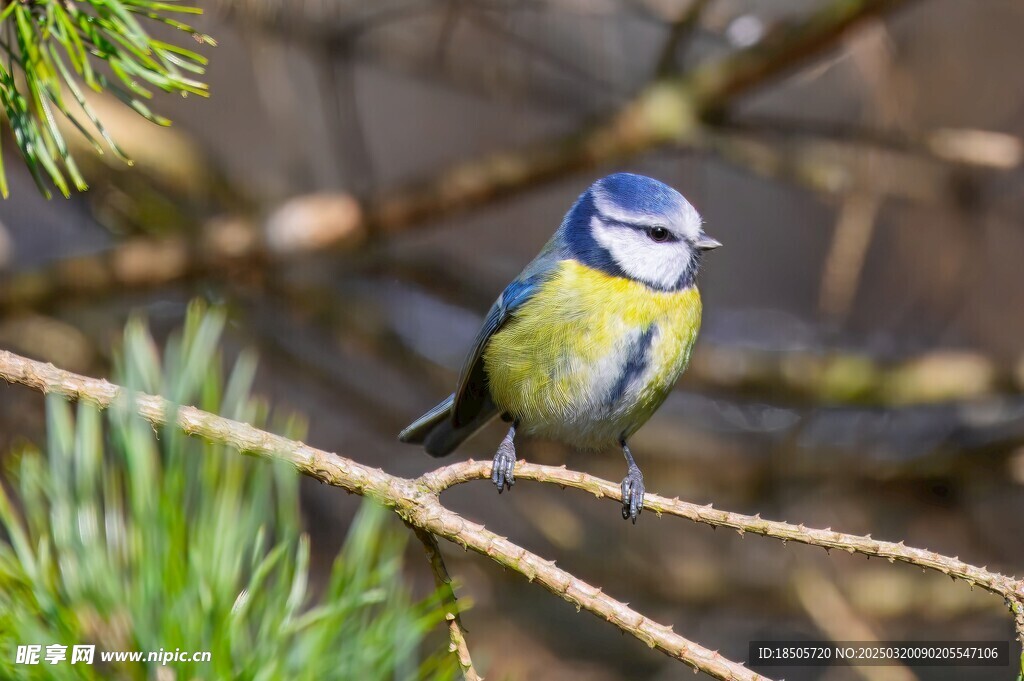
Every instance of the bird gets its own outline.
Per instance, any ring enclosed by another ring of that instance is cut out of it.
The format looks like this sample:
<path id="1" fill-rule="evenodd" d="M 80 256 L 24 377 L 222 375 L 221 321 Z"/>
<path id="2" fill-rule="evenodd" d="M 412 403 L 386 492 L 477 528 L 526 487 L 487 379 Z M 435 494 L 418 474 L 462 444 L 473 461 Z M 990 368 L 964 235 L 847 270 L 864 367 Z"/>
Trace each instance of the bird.
<path id="1" fill-rule="evenodd" d="M 702 304 L 696 281 L 705 253 L 722 245 L 704 232 L 701 215 L 681 193 L 661 181 L 646 176 L 622 172 L 600 178 L 577 198 L 544 248 L 502 292 L 489 311 L 464 363 L 454 393 L 409 425 L 398 437 L 403 442 L 422 445 L 431 456 L 444 457 L 497 416 L 511 425 L 493 458 L 491 479 L 500 493 L 513 487 L 517 434 L 536 436 L 563 442 L 587 452 L 620 446 L 628 469 L 621 485 L 622 517 L 635 523 L 643 508 L 645 490 L 644 477 L 630 450 L 628 440 L 661 406 L 689 361 L 701 322 Z"/>

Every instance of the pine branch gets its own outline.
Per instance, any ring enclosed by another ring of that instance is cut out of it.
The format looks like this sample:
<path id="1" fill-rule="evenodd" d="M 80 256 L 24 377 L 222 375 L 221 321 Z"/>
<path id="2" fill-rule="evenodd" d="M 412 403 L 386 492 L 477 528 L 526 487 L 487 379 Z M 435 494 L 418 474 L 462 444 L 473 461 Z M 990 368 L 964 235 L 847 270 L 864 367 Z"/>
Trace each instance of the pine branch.
<path id="1" fill-rule="evenodd" d="M 47 179 L 66 197 L 72 186 L 80 192 L 88 187 L 69 150 L 61 123 L 78 131 L 99 154 L 105 147 L 130 165 L 130 159 L 119 148 L 92 107 L 84 91 L 108 91 L 139 114 L 157 125 L 168 125 L 170 121 L 152 112 L 147 102 L 156 91 L 207 96 L 207 86 L 194 78 L 204 73 L 207 59 L 190 49 L 154 38 L 147 29 L 164 25 L 191 36 L 197 43 L 216 44 L 213 40 L 179 19 L 180 15 L 199 14 L 201 9 L 154 0 L 87 0 L 67 3 L 61 0 L 24 0 L 5 2 L 0 13 L 0 58 L 0 95 L 0 101 L 21 154 L 40 191 L 49 199 Z M 9 195 L 5 171 L 0 163 L 0 195 Z"/>
<path id="2" fill-rule="evenodd" d="M 541 585 L 555 595 L 606 620 L 654 648 L 717 679 L 750 680 L 765 678 L 653 621 L 533 553 L 442 506 L 439 493 L 455 484 L 489 477 L 491 463 L 469 461 L 447 466 L 413 480 L 402 478 L 337 455 L 191 407 L 177 407 L 161 397 L 131 392 L 105 381 L 85 377 L 0 350 L 0 376 L 7 381 L 106 408 L 117 402 L 125 403 L 154 426 L 175 422 L 185 433 L 229 445 L 244 453 L 288 462 L 300 472 L 355 494 L 368 497 L 396 512 L 409 525 L 477 552 Z M 776 538 L 904 562 L 974 584 L 1004 598 L 1013 613 L 1019 639 L 1024 643 L 1024 582 L 947 556 L 891 542 L 747 516 L 648 494 L 644 505 L 657 513 L 674 515 L 698 522 Z M 619 485 L 575 471 L 520 462 L 516 467 L 517 477 L 582 489 L 621 502 Z"/>

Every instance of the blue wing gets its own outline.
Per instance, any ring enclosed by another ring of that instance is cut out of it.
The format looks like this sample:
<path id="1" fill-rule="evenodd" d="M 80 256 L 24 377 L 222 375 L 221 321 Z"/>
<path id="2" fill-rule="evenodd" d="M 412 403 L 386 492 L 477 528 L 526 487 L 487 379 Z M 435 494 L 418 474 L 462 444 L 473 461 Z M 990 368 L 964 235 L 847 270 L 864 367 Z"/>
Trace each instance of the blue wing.
<path id="1" fill-rule="evenodd" d="M 517 309 L 526 304 L 558 266 L 558 262 L 569 257 L 560 228 L 541 252 L 503 292 L 490 310 L 463 367 L 455 393 L 422 416 L 401 432 L 400 441 L 423 444 L 427 452 L 438 457 L 447 455 L 496 415 L 498 410 L 490 395 L 482 359 L 487 343 Z"/>
<path id="2" fill-rule="evenodd" d="M 529 268 L 520 277 L 508 285 L 491 308 L 478 335 L 461 372 L 460 377 L 453 399 L 451 414 L 452 423 L 456 427 L 466 424 L 474 419 L 489 400 L 482 358 L 484 350 L 489 340 L 502 326 L 512 313 L 528 301 L 535 293 L 545 278 L 545 273 L 527 274 L 533 268 Z"/>

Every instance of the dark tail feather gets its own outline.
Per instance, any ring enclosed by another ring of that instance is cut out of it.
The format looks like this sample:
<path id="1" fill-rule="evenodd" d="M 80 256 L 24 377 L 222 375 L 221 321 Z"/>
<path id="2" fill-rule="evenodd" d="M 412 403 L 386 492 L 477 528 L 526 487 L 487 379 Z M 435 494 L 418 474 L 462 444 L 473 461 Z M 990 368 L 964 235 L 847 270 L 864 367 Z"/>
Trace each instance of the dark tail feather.
<path id="1" fill-rule="evenodd" d="M 488 396 L 477 415 L 469 422 L 458 427 L 453 426 L 451 420 L 451 412 L 454 401 L 454 393 L 411 424 L 399 434 L 399 440 L 403 442 L 423 445 L 428 454 L 435 457 L 442 457 L 451 453 L 463 442 L 479 430 L 497 414 L 497 409 Z"/>
<path id="2" fill-rule="evenodd" d="M 399 440 L 406 443 L 415 444 L 423 444 L 431 432 L 441 423 L 449 420 L 454 401 L 454 394 L 452 394 L 404 429 L 399 435 Z"/>

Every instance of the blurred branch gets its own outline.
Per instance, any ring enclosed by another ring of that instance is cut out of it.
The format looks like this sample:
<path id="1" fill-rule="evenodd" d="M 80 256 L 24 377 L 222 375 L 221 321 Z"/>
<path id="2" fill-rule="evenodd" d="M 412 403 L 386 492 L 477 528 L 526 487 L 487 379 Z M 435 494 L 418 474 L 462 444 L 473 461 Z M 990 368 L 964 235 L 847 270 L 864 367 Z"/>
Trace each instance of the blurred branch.
<path id="1" fill-rule="evenodd" d="M 825 633 L 833 642 L 852 641 L 879 641 L 880 637 L 857 613 L 835 583 L 813 568 L 803 567 L 794 572 L 793 581 L 798 599 L 817 627 Z M 911 669 L 897 661 L 884 667 L 857 665 L 853 667 L 853 672 L 865 681 L 917 681 L 918 677 Z"/>
<path id="2" fill-rule="evenodd" d="M 1024 142 L 1018 137 L 990 131 L 963 129 L 939 129 L 917 136 L 893 135 L 871 130 L 808 123 L 805 130 L 802 123 L 766 123 L 751 121 L 737 124 L 732 121 L 703 127 L 696 139 L 680 146 L 685 153 L 697 147 L 711 153 L 741 169 L 777 181 L 789 181 L 826 195 L 857 193 L 897 198 L 963 210 L 977 205 L 984 173 L 1014 171 L 1024 162 Z M 1019 217 L 986 207 L 982 211 L 1016 223 Z M 865 164 L 865 156 L 874 160 Z"/>
<path id="3" fill-rule="evenodd" d="M 327 249 L 352 249 L 363 243 L 368 234 L 400 232 L 420 223 L 463 211 L 594 165 L 610 163 L 669 143 L 702 143 L 700 118 L 717 115 L 737 98 L 796 67 L 807 58 L 834 45 L 840 36 L 860 21 L 902 4 L 908 0 L 844 0 L 831 3 L 800 23 L 768 35 L 762 42 L 683 75 L 657 79 L 614 115 L 574 133 L 454 165 L 425 180 L 385 192 L 363 202 L 348 194 L 309 195 L 285 203 L 260 226 L 238 217 L 213 223 L 199 237 L 177 236 L 149 246 L 133 243 L 115 248 L 112 253 L 84 257 L 57 265 L 57 272 L 41 271 L 13 275 L 0 283 L 0 307 L 29 307 L 87 290 L 91 295 L 123 286 L 163 284 L 208 273 L 252 271 L 253 265 Z M 130 251 L 131 260 L 138 262 L 144 253 L 170 252 L 184 257 L 153 260 L 152 271 L 160 276 L 125 279 L 113 268 L 123 259 L 118 250 Z M 83 276 L 82 290 L 74 277 Z"/>
<path id="4" fill-rule="evenodd" d="M 177 424 L 185 433 L 232 446 L 243 453 L 289 462 L 300 472 L 347 491 L 370 498 L 396 512 L 407 523 L 479 553 L 541 585 L 555 595 L 602 618 L 654 648 L 715 678 L 732 681 L 764 681 L 762 676 L 673 632 L 671 627 L 657 623 L 538 556 L 445 508 L 425 479 L 411 480 L 395 476 L 328 452 L 263 431 L 252 426 L 188 407 L 174 405 L 161 397 L 132 392 L 103 380 L 91 379 L 0 350 L 0 377 L 47 393 L 85 401 L 104 409 L 116 403 L 125 403 L 153 425 Z M 465 466 L 479 469 L 472 461 Z"/>
<path id="5" fill-rule="evenodd" d="M 825 141 L 849 146 L 874 148 L 918 156 L 931 157 L 954 164 L 999 170 L 1012 170 L 1024 162 L 1024 142 L 1016 135 L 995 131 L 970 128 L 939 128 L 916 132 L 902 130 L 898 133 L 872 128 L 820 121 L 789 121 L 781 119 L 758 116 L 716 122 L 715 128 L 724 133 L 733 133 L 754 136 Z"/>
<path id="6" fill-rule="evenodd" d="M 467 209 L 584 168 L 611 163 L 671 143 L 681 143 L 699 136 L 701 119 L 714 118 L 740 97 L 795 68 L 806 59 L 833 46 L 846 31 L 867 18 L 900 5 L 908 0 L 841 0 L 827 4 L 800 23 L 768 35 L 761 43 L 697 68 L 685 75 L 657 79 L 618 112 L 575 133 L 544 140 L 535 144 L 456 165 L 430 179 L 369 202 L 367 221 L 384 232 L 397 232 L 423 220 Z"/>
<path id="7" fill-rule="evenodd" d="M 926 352 L 897 359 L 885 359 L 854 348 L 835 348 L 809 340 L 799 345 L 765 346 L 758 338 L 757 327 L 737 327 L 723 319 L 696 348 L 689 367 L 656 430 L 648 430 L 647 455 L 677 470 L 680 465 L 701 465 L 678 448 L 681 438 L 690 443 L 689 452 L 729 451 L 747 436 L 792 437 L 799 452 L 829 451 L 828 464 L 819 456 L 799 457 L 795 475 L 823 473 L 876 480 L 962 473 L 981 455 L 1003 455 L 1024 443 L 1024 355 L 1018 364 L 999 361 L 982 353 L 951 349 Z M 388 273 L 406 283 L 382 288 L 375 275 L 359 276 L 331 288 L 297 277 L 267 277 L 255 295 L 244 285 L 236 292 L 250 302 L 243 307 L 257 332 L 252 342 L 281 357 L 310 380 L 336 395 L 380 436 L 387 438 L 404 426 L 431 392 L 447 388 L 463 357 L 422 338 L 444 337 L 448 322 L 432 329 L 435 315 L 416 324 L 416 334 L 410 336 L 409 313 L 415 307 L 456 306 L 450 312 L 467 333 L 479 326 L 470 312 L 490 305 L 488 294 L 475 283 L 473 271 L 400 260 L 389 264 Z M 743 447 L 750 476 L 767 474 L 762 455 Z M 256 298 L 276 309 L 288 309 L 293 318 L 262 312 Z M 693 428 L 701 433 L 701 441 L 693 443 Z M 875 462 L 865 468 L 865 457 Z"/>
<path id="8" fill-rule="evenodd" d="M 670 25 L 668 35 L 656 63 L 654 74 L 658 77 L 666 77 L 678 72 L 677 62 L 680 58 L 680 53 L 691 40 L 699 25 L 701 16 L 711 0 L 693 0 L 690 5 L 683 10 L 675 21 Z"/>
<path id="9" fill-rule="evenodd" d="M 826 257 L 819 297 L 819 309 L 832 320 L 841 321 L 846 319 L 853 305 L 858 289 L 868 250 L 874 234 L 881 205 L 880 196 L 854 193 L 844 198 L 840 208 L 830 247 Z"/>
<path id="10" fill-rule="evenodd" d="M 853 191 L 894 197 L 935 205 L 961 207 L 960 203 L 977 195 L 977 173 L 994 167 L 987 163 L 977 163 L 967 155 L 956 159 L 935 155 L 926 147 L 903 144 L 888 145 L 888 140 L 866 137 L 859 139 L 835 138 L 810 134 L 779 135 L 770 131 L 757 132 L 717 125 L 703 127 L 698 137 L 691 143 L 680 146 L 686 153 L 695 148 L 705 150 L 741 169 L 777 181 L 789 181 L 826 195 L 843 195 Z M 866 173 L 859 164 L 865 153 L 877 154 L 878 160 L 873 173 Z M 1012 221 L 1019 221 L 1011 216 L 1005 216 Z"/>
<path id="11" fill-rule="evenodd" d="M 894 363 L 884 363 L 868 355 L 853 352 L 804 350 L 770 351 L 703 343 L 696 350 L 684 380 L 688 386 L 710 390 L 761 396 L 769 395 L 817 404 L 862 404 L 876 406 L 902 406 L 974 400 L 998 396 L 1017 395 L 1024 391 L 1024 373 L 1014 367 L 1001 367 L 992 359 L 980 353 L 965 351 L 932 351 Z"/>
<path id="12" fill-rule="evenodd" d="M 853 348 L 832 347 L 824 343 L 765 348 L 753 330 L 744 335 L 731 335 L 721 340 L 703 340 L 697 345 L 680 384 L 681 389 L 744 399 L 750 398 L 780 404 L 890 406 L 894 407 L 963 403 L 991 398 L 1016 398 L 1024 393 L 1024 354 L 1015 362 L 1002 362 L 981 352 L 961 349 L 936 349 L 890 360 Z M 368 337 L 357 322 L 368 325 L 365 309 L 381 309 L 380 300 L 363 291 L 329 289 L 307 281 L 279 277 L 268 280 L 269 290 L 280 297 L 280 304 L 325 328 L 325 338 L 346 337 L 364 347 L 385 347 L 378 359 L 395 363 L 407 374 L 426 364 L 458 373 L 463 357 L 455 355 L 442 360 L 414 344 L 401 330 L 401 315 L 382 314 L 373 321 L 379 327 Z M 478 285 L 473 272 L 431 262 L 398 260 L 389 262 L 389 271 L 439 305 L 451 305 L 469 314 L 481 315 L 467 326 L 476 328 L 482 321 L 482 313 L 492 301 L 492 294 Z M 360 402 L 373 402 L 372 394 L 360 394 Z M 299 353 L 311 357 L 309 348 Z M 755 337 L 754 345 L 744 343 Z"/>
<path id="13" fill-rule="evenodd" d="M 230 181 L 224 168 L 198 140 L 184 128 L 157 126 L 127 107 L 113 94 L 88 91 L 84 96 L 89 107 L 103 123 L 106 131 L 132 163 L 130 168 L 121 158 L 108 154 L 96 154 L 90 140 L 78 133 L 71 121 L 59 120 L 57 126 L 67 136 L 68 152 L 77 158 L 84 175 L 90 178 L 90 191 L 86 197 L 98 218 L 115 232 L 133 231 L 154 234 L 194 230 L 200 217 L 216 209 L 243 212 L 253 204 Z"/>
<path id="14" fill-rule="evenodd" d="M 882 194 L 853 190 L 843 197 L 823 272 L 819 294 L 819 310 L 834 322 L 845 323 L 854 304 L 884 198 Z M 903 102 L 909 87 L 899 87 L 897 81 L 902 71 L 898 66 L 888 31 L 884 23 L 876 21 L 848 41 L 850 58 L 864 80 L 875 104 L 870 117 L 886 128 L 906 128 Z M 851 164 L 851 170 L 863 176 L 872 176 L 878 171 L 880 158 L 874 150 L 864 150 Z"/>
<path id="15" fill-rule="evenodd" d="M 324 120 L 334 151 L 334 156 L 341 185 L 358 197 L 373 191 L 376 176 L 375 165 L 366 134 L 366 127 L 359 106 L 358 89 L 351 44 L 346 41 L 333 41 L 307 47 L 317 79 L 321 86 L 321 104 Z M 270 97 L 275 98 L 281 96 L 279 91 L 270 93 Z"/>
<path id="16" fill-rule="evenodd" d="M 618 99 L 615 94 L 616 88 L 614 83 L 561 57 L 549 49 L 540 42 L 518 34 L 484 12 L 480 11 L 470 3 L 465 4 L 465 20 L 501 40 L 513 50 L 565 74 L 578 82 L 594 86 L 597 92 L 610 99 Z"/>
<path id="17" fill-rule="evenodd" d="M 72 257 L 57 262 L 39 270 L 13 271 L 0 276 L 0 310 L 14 308 L 39 308 L 58 300 L 95 296 L 127 288 L 138 289 L 151 288 L 172 283 L 183 278 L 215 273 L 223 276 L 244 263 L 254 264 L 258 262 L 250 259 L 236 259 L 235 254 L 252 254 L 254 231 L 242 220 L 212 221 L 200 236 L 174 236 L 165 238 L 135 237 L 125 240 L 109 251 Z"/>
<path id="18" fill-rule="evenodd" d="M 249 25 L 256 24 L 272 27 L 279 33 L 305 41 L 325 42 L 340 40 L 351 40 L 392 22 L 432 13 L 436 9 L 429 3 L 406 2 L 352 3 L 344 14 L 338 12 L 338 3 L 307 0 L 218 0 L 216 4 L 218 10 L 229 16 L 236 16 Z"/>
<path id="19" fill-rule="evenodd" d="M 289 51 L 287 42 L 281 39 L 272 31 L 247 21 L 243 24 L 240 35 L 253 68 L 253 72 L 261 75 L 254 79 L 256 92 L 274 130 L 300 129 L 303 125 L 301 114 L 303 101 L 298 92 L 298 86 L 289 69 Z M 313 184 L 312 172 L 301 148 L 290 136 L 275 136 L 272 141 L 282 161 L 282 165 L 292 187 L 307 188 Z"/>
<path id="20" fill-rule="evenodd" d="M 446 614 L 451 642 L 450 651 L 455 654 L 462 670 L 465 681 L 482 681 L 473 664 L 465 636 L 465 629 L 461 621 L 460 612 L 451 579 L 448 573 L 438 544 L 433 534 L 411 524 L 410 527 L 421 541 L 435 577 L 436 586 L 441 590 L 448 611 Z"/>

